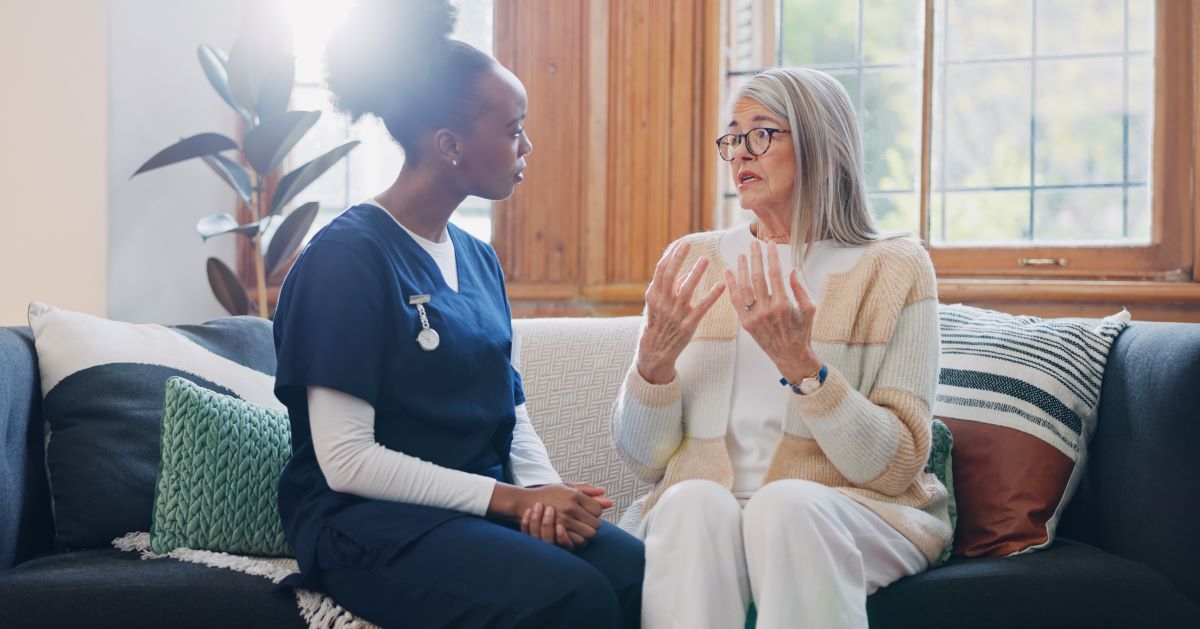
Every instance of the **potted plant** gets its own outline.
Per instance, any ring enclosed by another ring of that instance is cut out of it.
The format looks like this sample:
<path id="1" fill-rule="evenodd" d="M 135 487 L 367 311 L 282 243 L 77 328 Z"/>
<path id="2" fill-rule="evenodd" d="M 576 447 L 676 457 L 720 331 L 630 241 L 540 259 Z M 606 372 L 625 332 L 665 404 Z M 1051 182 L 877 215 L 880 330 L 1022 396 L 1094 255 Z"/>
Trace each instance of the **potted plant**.
<path id="1" fill-rule="evenodd" d="M 255 314 L 268 318 L 267 279 L 279 272 L 295 255 L 314 220 L 320 205 L 314 201 L 286 210 L 301 192 L 356 147 L 359 141 L 349 141 L 280 176 L 287 155 L 320 118 L 321 111 L 288 111 L 294 80 L 295 58 L 251 36 L 242 36 L 228 53 L 204 44 L 197 51 L 201 67 L 214 90 L 239 116 L 244 130 L 241 146 L 233 139 L 219 133 L 200 133 L 171 144 L 144 163 L 132 176 L 186 160 L 200 159 L 236 192 L 241 202 L 249 209 L 252 220 L 241 224 L 227 211 L 202 218 L 195 227 L 203 240 L 227 234 L 237 234 L 250 240 L 255 266 L 256 300 L 251 301 L 245 286 L 234 271 L 215 257 L 207 258 L 207 274 L 215 297 L 233 315 Z M 267 234 L 274 223 L 276 228 L 268 240 Z"/>

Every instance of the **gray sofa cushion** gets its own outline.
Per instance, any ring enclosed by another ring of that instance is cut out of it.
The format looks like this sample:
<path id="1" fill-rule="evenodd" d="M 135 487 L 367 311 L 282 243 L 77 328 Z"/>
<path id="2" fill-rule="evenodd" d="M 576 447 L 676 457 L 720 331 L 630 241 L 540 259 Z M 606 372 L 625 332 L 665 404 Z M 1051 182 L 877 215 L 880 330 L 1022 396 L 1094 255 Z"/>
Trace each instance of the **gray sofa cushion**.
<path id="1" fill-rule="evenodd" d="M 30 328 L 0 327 L 0 497 L 0 572 L 21 561 L 49 550 L 53 533 L 48 485 L 46 481 L 38 363 Z"/>
<path id="2" fill-rule="evenodd" d="M 1200 518 L 1200 503 L 1195 499 L 1200 471 L 1200 325 L 1193 324 L 1139 322 L 1124 330 L 1111 350 L 1102 390 L 1098 430 L 1091 443 L 1088 466 L 1077 493 L 1062 521 L 1061 534 L 1146 564 L 1168 576 L 1195 604 L 1200 605 L 1200 537 L 1194 534 Z"/>
<path id="3" fill-rule="evenodd" d="M 291 589 L 275 589 L 270 581 L 264 578 L 165 558 L 142 561 L 137 553 L 105 549 L 96 549 L 49 555 L 28 561 L 0 576 L 0 595 L 6 627 L 88 627 L 95 628 L 176 627 L 305 627 Z"/>
<path id="4" fill-rule="evenodd" d="M 945 628 L 1002 629 L 1044 627 L 1086 627 L 1091 629 L 1141 627 L 1171 628 L 1200 626 L 1200 611 L 1162 575 L 1143 564 L 1130 561 L 1086 545 L 1060 538 L 1047 550 L 1015 557 L 976 559 L 955 558 L 942 567 L 900 581 L 875 593 L 867 602 L 872 629 Z"/>

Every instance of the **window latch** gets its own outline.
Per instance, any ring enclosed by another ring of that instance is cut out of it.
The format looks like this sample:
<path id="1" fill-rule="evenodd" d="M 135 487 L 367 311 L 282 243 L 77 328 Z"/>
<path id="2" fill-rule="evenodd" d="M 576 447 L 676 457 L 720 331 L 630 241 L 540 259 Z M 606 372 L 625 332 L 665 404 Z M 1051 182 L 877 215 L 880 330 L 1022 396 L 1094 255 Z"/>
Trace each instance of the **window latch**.
<path id="1" fill-rule="evenodd" d="M 1017 261 L 1019 266 L 1068 266 L 1069 260 L 1064 257 L 1062 258 L 1019 258 Z"/>

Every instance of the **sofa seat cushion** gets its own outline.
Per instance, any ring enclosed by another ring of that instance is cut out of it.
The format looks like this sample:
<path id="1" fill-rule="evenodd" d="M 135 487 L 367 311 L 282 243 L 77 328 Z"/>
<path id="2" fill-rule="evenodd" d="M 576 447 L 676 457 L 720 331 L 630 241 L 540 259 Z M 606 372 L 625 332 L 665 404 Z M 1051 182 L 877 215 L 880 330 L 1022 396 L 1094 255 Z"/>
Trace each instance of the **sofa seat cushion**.
<path id="1" fill-rule="evenodd" d="M 274 590 L 274 585 L 265 578 L 166 558 L 143 560 L 135 553 L 106 548 L 48 555 L 25 562 L 0 575 L 0 606 L 10 627 L 306 627 L 298 611 L 295 595 L 290 589 Z"/>
<path id="2" fill-rule="evenodd" d="M 1200 609 L 1185 598 L 1164 576 L 1141 563 L 1134 562 L 1081 543 L 1060 539 L 1051 548 L 1031 554 L 1004 558 L 955 558 L 943 566 L 902 580 L 880 590 L 867 601 L 872 629 L 966 627 L 978 629 L 1022 627 L 1085 627 L 1094 628 L 1159 627 L 1200 627 Z"/>

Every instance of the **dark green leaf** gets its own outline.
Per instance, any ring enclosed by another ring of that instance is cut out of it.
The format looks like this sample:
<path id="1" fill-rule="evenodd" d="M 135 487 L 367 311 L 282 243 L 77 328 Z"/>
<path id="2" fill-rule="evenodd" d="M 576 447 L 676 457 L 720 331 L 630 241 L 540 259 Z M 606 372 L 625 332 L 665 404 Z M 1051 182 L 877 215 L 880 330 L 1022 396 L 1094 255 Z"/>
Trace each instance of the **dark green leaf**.
<path id="1" fill-rule="evenodd" d="M 266 176 L 276 168 L 283 159 L 320 117 L 320 111 L 288 111 L 267 119 L 245 136 L 243 152 L 253 169 L 261 176 Z"/>
<path id="2" fill-rule="evenodd" d="M 207 261 L 207 271 L 210 285 L 216 298 L 231 315 L 248 315 L 251 311 L 249 299 L 244 287 L 233 271 L 217 258 L 211 257 Z"/>
<path id="3" fill-rule="evenodd" d="M 237 144 L 231 139 L 223 135 L 215 133 L 202 133 L 182 140 L 164 149 L 150 159 L 137 170 L 133 176 L 168 165 L 202 156 L 215 154 L 223 151 L 237 148 Z"/>
<path id="4" fill-rule="evenodd" d="M 241 165 L 218 154 L 202 156 L 204 162 L 238 193 L 242 200 L 249 204 L 251 200 L 252 186 L 249 172 Z"/>
<path id="5" fill-rule="evenodd" d="M 207 78 L 218 95 L 240 115 L 248 118 L 248 113 L 236 103 L 230 90 L 226 66 L 228 59 L 224 52 L 207 45 L 200 45 L 197 50 L 198 57 Z"/>
<path id="6" fill-rule="evenodd" d="M 294 83 L 295 69 L 295 59 L 290 56 L 281 56 L 276 60 L 263 80 L 257 99 L 257 110 L 260 120 L 265 120 L 286 111 L 289 104 Z"/>
<path id="7" fill-rule="evenodd" d="M 274 233 L 269 244 L 266 257 L 266 276 L 270 279 L 283 263 L 291 259 L 299 248 L 312 225 L 319 209 L 319 202 L 307 202 L 287 215 Z"/>
<path id="8" fill-rule="evenodd" d="M 220 213 L 205 217 L 199 220 L 196 226 L 197 231 L 204 240 L 217 236 L 229 233 L 239 233 L 248 237 L 253 237 L 260 229 L 260 221 L 239 225 L 234 217 L 228 213 Z"/>
<path id="9" fill-rule="evenodd" d="M 354 140 L 341 145 L 290 172 L 281 179 L 271 200 L 271 206 L 269 214 L 273 215 L 279 213 L 283 207 L 330 168 L 343 158 L 361 142 Z"/>

